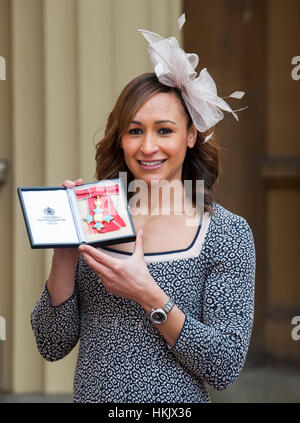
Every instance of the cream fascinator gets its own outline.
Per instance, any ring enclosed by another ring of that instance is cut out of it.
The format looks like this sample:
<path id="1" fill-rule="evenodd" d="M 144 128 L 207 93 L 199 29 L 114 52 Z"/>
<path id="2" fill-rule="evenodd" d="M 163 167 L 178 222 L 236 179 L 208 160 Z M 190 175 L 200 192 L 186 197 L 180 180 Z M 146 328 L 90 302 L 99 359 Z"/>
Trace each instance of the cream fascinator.
<path id="1" fill-rule="evenodd" d="M 205 132 L 214 127 L 224 117 L 223 110 L 231 113 L 238 122 L 238 117 L 236 112 L 245 109 L 232 110 L 230 106 L 221 98 L 217 94 L 217 90 L 215 82 L 208 72 L 206 68 L 202 69 L 198 77 L 195 69 L 199 62 L 199 58 L 197 54 L 190 54 L 186 53 L 180 48 L 176 37 L 163 38 L 158 34 L 144 30 L 138 29 L 149 43 L 147 50 L 151 60 L 155 67 L 155 72 L 159 81 L 163 84 L 172 87 L 176 87 L 180 90 L 193 122 L 198 131 Z M 242 91 L 236 91 L 227 97 L 240 99 L 246 94 Z M 185 13 L 178 20 L 179 29 L 181 29 L 185 21 Z M 205 139 L 203 143 L 207 142 L 213 134 L 213 130 Z"/>

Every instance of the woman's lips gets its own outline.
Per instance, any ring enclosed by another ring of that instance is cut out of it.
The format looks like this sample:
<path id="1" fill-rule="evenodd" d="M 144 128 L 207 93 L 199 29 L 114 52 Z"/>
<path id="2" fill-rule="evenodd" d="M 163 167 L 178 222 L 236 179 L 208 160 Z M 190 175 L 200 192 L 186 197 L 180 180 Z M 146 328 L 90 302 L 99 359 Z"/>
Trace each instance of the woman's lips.
<path id="1" fill-rule="evenodd" d="M 147 161 L 137 160 L 139 166 L 143 169 L 150 170 L 160 168 L 164 163 L 167 159 L 161 159 L 163 160 L 159 160 Z"/>

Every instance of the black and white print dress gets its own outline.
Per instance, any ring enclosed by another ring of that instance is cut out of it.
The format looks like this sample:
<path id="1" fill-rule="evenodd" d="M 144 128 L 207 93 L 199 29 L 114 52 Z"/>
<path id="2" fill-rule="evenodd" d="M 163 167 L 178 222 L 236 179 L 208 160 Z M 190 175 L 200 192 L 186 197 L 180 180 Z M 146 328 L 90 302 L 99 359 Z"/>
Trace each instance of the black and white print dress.
<path id="1" fill-rule="evenodd" d="M 211 402 L 205 383 L 217 390 L 224 390 L 237 379 L 244 365 L 253 325 L 256 254 L 252 231 L 246 220 L 213 201 L 214 213 L 205 212 L 192 244 L 186 249 L 159 253 L 145 253 L 145 259 L 150 273 L 156 282 L 185 314 L 185 321 L 175 345 L 171 348 L 141 306 L 133 300 L 123 298 L 107 292 L 98 277 L 81 256 L 76 270 L 75 289 L 73 295 L 60 305 L 51 307 L 46 282 L 40 298 L 31 313 L 31 324 L 40 354 L 48 361 L 55 361 L 63 358 L 80 342 L 74 381 L 73 402 L 158 403 L 162 402 L 177 403 L 199 403 Z M 131 253 L 118 251 L 108 247 L 99 248 L 114 257 L 126 259 Z"/>

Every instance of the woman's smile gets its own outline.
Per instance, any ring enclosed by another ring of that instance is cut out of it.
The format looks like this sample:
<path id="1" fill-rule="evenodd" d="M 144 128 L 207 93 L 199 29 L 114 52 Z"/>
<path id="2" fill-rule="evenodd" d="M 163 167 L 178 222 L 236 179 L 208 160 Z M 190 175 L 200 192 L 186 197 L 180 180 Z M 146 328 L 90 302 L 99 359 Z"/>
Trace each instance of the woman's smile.
<path id="1" fill-rule="evenodd" d="M 139 165 L 142 169 L 151 170 L 157 169 L 163 166 L 167 159 L 164 159 L 160 160 L 145 160 L 147 161 L 141 160 L 137 160 L 137 161 Z"/>

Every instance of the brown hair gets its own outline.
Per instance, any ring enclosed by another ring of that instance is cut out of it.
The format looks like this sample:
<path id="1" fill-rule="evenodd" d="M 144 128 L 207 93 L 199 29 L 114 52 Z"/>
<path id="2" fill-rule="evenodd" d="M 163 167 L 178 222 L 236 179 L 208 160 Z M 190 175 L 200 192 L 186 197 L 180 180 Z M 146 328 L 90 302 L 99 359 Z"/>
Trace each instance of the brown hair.
<path id="1" fill-rule="evenodd" d="M 173 93 L 179 100 L 186 114 L 188 122 L 186 127 L 189 128 L 193 123 L 184 101 L 179 90 L 175 88 L 164 85 L 159 82 L 155 73 L 145 73 L 137 77 L 127 84 L 121 93 L 113 109 L 108 118 L 107 124 L 104 136 L 96 145 L 96 173 L 95 177 L 99 180 L 115 178 L 119 178 L 119 172 L 127 172 L 127 179 L 129 184 L 134 178 L 134 177 L 126 165 L 123 150 L 120 145 L 120 141 L 140 107 L 144 105 L 149 98 L 158 93 Z M 204 210 L 213 213 L 212 203 L 213 199 L 213 188 L 218 178 L 220 171 L 220 150 L 213 135 L 209 141 L 204 144 L 205 134 L 198 131 L 196 143 L 193 148 L 187 148 L 187 150 L 182 169 L 182 181 L 187 180 L 192 180 L 192 201 L 195 206 L 196 202 L 196 180 L 204 180 Z M 133 193 L 127 192 L 128 200 Z"/>

